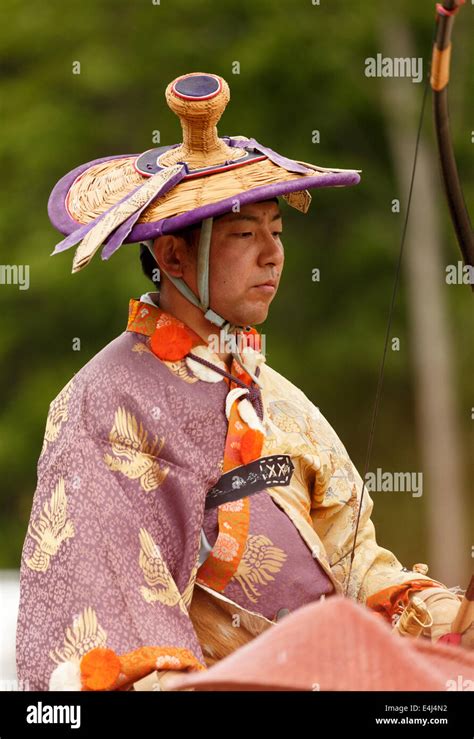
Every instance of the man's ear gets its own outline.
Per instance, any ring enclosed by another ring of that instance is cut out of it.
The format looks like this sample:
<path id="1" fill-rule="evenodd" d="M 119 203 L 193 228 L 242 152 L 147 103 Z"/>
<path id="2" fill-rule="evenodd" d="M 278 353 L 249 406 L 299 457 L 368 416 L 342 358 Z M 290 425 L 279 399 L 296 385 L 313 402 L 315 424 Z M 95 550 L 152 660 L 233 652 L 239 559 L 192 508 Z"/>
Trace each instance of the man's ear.
<path id="1" fill-rule="evenodd" d="M 162 235 L 157 237 L 156 237 L 153 243 L 153 252 L 156 260 L 163 260 L 163 254 L 169 238 L 167 235 Z"/>
<path id="2" fill-rule="evenodd" d="M 189 260 L 189 255 L 186 243 L 184 239 L 173 234 L 165 234 L 156 238 L 153 245 L 153 250 L 155 255 L 155 259 L 162 267 L 166 271 L 173 276 L 178 277 L 183 277 L 183 267 Z"/>

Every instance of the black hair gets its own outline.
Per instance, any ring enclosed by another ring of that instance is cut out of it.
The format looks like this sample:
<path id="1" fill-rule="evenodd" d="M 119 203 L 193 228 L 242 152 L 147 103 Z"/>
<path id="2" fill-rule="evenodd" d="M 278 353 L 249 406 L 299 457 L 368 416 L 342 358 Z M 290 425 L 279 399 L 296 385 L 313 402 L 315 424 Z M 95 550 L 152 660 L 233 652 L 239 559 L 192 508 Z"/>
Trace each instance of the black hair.
<path id="1" fill-rule="evenodd" d="M 143 273 L 147 277 L 152 281 L 155 286 L 159 286 L 160 282 L 159 275 L 159 267 L 149 249 L 146 245 L 141 243 L 140 246 L 140 260 Z M 195 224 L 174 232 L 173 235 L 183 238 L 189 249 L 193 248 L 198 236 L 201 226 L 201 222 Z M 278 197 L 267 199 L 279 203 Z M 218 220 L 222 216 L 215 216 L 214 221 Z"/>

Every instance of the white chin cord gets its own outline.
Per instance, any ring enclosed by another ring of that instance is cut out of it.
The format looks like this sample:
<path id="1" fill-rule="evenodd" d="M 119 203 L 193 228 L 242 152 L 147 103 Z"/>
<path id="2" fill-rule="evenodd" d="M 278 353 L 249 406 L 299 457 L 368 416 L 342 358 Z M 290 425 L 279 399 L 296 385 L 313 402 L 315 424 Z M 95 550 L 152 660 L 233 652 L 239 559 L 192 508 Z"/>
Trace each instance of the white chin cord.
<path id="1" fill-rule="evenodd" d="M 201 230 L 197 259 L 197 279 L 199 298 L 195 295 L 184 280 L 180 277 L 175 277 L 170 275 L 158 265 L 159 269 L 163 271 L 183 296 L 204 313 L 204 317 L 220 328 L 220 337 L 234 349 L 229 350 L 234 359 L 259 387 L 263 385 L 258 379 L 245 365 L 239 349 L 236 333 L 242 326 L 231 323 L 212 310 L 209 306 L 209 260 L 213 218 L 211 217 L 203 220 Z M 141 242 L 148 248 L 154 259 L 153 246 L 153 240 Z"/>

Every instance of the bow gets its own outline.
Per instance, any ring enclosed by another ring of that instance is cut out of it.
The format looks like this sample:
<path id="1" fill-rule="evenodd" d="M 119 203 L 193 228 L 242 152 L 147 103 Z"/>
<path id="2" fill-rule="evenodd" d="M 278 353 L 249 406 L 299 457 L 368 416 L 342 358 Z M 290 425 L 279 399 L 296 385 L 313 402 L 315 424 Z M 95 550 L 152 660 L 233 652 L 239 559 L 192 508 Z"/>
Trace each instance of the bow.
<path id="1" fill-rule="evenodd" d="M 433 93 L 433 109 L 439 157 L 444 185 L 452 220 L 465 265 L 474 269 L 474 236 L 470 219 L 464 199 L 457 168 L 452 142 L 449 121 L 448 92 L 451 46 L 451 34 L 455 16 L 466 0 L 446 0 L 436 4 L 436 21 L 430 75 L 430 82 Z M 420 139 L 428 85 L 425 85 L 416 141 L 407 206 L 386 331 L 384 350 L 381 362 L 370 428 L 361 496 L 359 502 L 353 543 L 345 592 L 347 597 L 351 577 L 367 475 L 369 468 L 376 422 L 381 395 L 385 363 L 389 344 L 392 321 L 401 268 L 401 264 L 411 202 Z M 474 292 L 474 285 L 471 280 L 471 287 Z"/>
<path id="2" fill-rule="evenodd" d="M 430 82 L 433 93 L 433 110 L 438 149 L 442 175 L 446 195 L 452 220 L 465 265 L 474 268 L 474 235 L 468 211 L 465 203 L 461 186 L 454 153 L 450 128 L 448 101 L 448 88 L 450 68 L 451 45 L 451 35 L 455 16 L 466 0 L 446 0 L 436 4 L 436 31 L 432 57 Z M 474 285 L 471 281 L 471 287 L 474 292 Z"/>
<path id="3" fill-rule="evenodd" d="M 474 268 L 474 235 L 468 211 L 464 199 L 455 158 L 450 128 L 448 100 L 448 88 L 450 68 L 451 38 L 454 17 L 466 0 L 445 0 L 444 3 L 436 3 L 437 26 L 432 58 L 430 83 L 433 91 L 433 110 L 439 157 L 445 191 L 453 224 L 465 264 Z M 472 576 L 457 616 L 451 627 L 451 633 L 446 641 L 454 634 L 459 637 L 472 624 L 474 605 L 474 576 Z M 474 285 L 471 281 L 471 288 L 474 292 Z"/>

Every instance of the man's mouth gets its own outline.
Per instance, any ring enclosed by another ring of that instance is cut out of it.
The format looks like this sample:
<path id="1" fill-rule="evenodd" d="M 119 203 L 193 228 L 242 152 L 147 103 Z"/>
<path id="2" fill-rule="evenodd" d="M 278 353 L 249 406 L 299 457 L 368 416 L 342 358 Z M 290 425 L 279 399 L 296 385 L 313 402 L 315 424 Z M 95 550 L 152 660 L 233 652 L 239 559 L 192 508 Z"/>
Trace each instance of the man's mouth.
<path id="1" fill-rule="evenodd" d="M 257 289 L 261 290 L 265 292 L 271 293 L 275 292 L 276 288 L 276 281 L 274 280 L 269 280 L 267 281 L 256 285 L 251 289 Z"/>
<path id="2" fill-rule="evenodd" d="M 255 289 L 258 290 L 263 293 L 269 294 L 269 295 L 274 293 L 276 289 L 273 285 L 264 284 L 262 285 L 255 286 L 251 289 Z"/>

